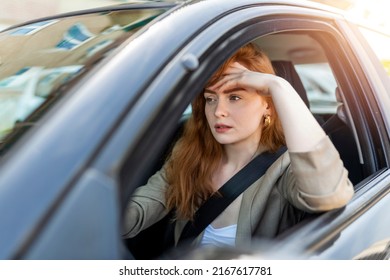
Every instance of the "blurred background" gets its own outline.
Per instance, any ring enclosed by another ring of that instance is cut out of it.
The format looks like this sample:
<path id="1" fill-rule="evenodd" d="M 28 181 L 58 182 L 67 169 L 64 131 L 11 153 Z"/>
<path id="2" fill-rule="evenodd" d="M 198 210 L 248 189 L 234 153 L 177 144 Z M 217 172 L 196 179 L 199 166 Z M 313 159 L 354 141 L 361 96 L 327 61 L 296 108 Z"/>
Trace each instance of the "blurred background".
<path id="1" fill-rule="evenodd" d="M 69 12 L 74 10 L 85 9 L 102 6 L 117 4 L 122 4 L 128 2 L 145 2 L 146 0 L 142 1 L 116 0 L 57 0 L 53 1 L 43 0 L 1 0 L 0 5 L 0 30 L 12 25 L 37 18 L 60 13 Z M 373 25 L 381 29 L 390 30 L 390 21 L 386 7 L 388 6 L 388 0 L 313 0 L 311 1 L 324 3 L 344 10 L 352 16 L 362 17 L 369 21 Z M 226 0 L 230 2 L 235 0 Z"/>

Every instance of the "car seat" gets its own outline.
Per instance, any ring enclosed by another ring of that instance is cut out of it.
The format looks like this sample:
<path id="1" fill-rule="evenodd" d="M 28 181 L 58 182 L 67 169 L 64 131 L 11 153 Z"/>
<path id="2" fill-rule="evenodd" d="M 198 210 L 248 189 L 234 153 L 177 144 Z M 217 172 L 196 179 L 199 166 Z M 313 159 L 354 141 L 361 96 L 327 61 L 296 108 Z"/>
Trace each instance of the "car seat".
<path id="1" fill-rule="evenodd" d="M 354 185 L 364 179 L 363 166 L 359 158 L 359 153 L 353 132 L 353 124 L 351 123 L 347 113 L 343 98 L 339 88 L 337 86 L 336 91 L 336 99 L 339 104 L 337 108 L 337 113 L 331 116 L 322 126 L 325 132 L 328 134 L 337 150 L 339 151 L 340 156 L 344 163 L 344 165 L 349 172 L 349 178 Z"/>

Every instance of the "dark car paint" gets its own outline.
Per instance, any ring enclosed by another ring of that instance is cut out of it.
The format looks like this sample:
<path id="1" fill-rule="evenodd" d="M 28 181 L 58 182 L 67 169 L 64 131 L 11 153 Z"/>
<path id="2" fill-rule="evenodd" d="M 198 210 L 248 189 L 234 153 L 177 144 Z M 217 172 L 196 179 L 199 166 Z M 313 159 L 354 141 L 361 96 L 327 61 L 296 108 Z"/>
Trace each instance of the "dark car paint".
<path id="1" fill-rule="evenodd" d="M 0 236 L 0 259 L 22 258 L 42 259 L 73 258 L 116 259 L 125 257 L 120 239 L 120 224 L 121 202 L 131 193 L 131 189 L 119 186 L 136 186 L 145 179 L 150 160 L 156 159 L 176 128 L 177 121 L 188 103 L 197 92 L 196 84 L 203 84 L 216 67 L 215 61 L 221 61 L 229 55 L 223 48 L 239 45 L 237 38 L 253 39 L 258 32 L 241 26 L 251 24 L 251 19 L 268 13 L 277 14 L 290 9 L 305 17 L 319 16 L 332 19 L 333 15 L 325 11 L 301 8 L 290 3 L 282 9 L 278 1 L 269 1 L 272 5 L 259 4 L 255 1 L 219 1 L 217 7 L 208 1 L 195 1 L 175 8 L 175 12 L 155 19 L 153 28 L 146 28 L 135 37 L 130 39 L 118 50 L 74 85 L 69 93 L 40 123 L 40 127 L 29 132 L 1 161 L 0 178 L 0 222 L 2 229 Z M 386 214 L 390 208 L 388 159 L 385 155 L 383 159 L 371 159 L 373 168 L 384 167 L 380 174 L 366 180 L 368 185 L 357 192 L 356 197 L 345 209 L 329 212 L 309 223 L 300 225 L 290 234 L 280 239 L 278 246 L 284 246 L 302 254 L 313 253 L 319 257 L 335 259 L 353 258 L 362 249 L 390 235 L 389 222 Z M 375 122 L 382 138 L 378 140 L 386 155 L 389 147 L 388 130 L 389 116 L 381 104 L 389 104 L 388 91 L 383 87 L 380 91 L 379 107 L 374 109 L 383 116 Z M 123 86 L 128 77 L 131 72 L 135 82 L 130 89 Z M 357 238 L 351 239 L 353 235 L 362 235 L 360 244 L 355 243 Z M 189 68 L 186 59 L 200 64 Z M 336 21 L 343 26 L 341 15 L 335 15 Z M 372 145 L 368 134 L 366 146 Z M 112 99 L 108 93 L 115 93 L 116 98 Z M 226 26 L 240 26 L 229 30 Z M 358 74 L 366 74 L 364 67 Z M 199 70 L 200 75 L 191 75 Z M 365 154 L 367 160 L 372 153 Z M 210 55 L 209 48 L 215 52 Z M 368 232 L 374 225 L 376 229 Z M 378 220 L 384 222 L 372 224 Z"/>

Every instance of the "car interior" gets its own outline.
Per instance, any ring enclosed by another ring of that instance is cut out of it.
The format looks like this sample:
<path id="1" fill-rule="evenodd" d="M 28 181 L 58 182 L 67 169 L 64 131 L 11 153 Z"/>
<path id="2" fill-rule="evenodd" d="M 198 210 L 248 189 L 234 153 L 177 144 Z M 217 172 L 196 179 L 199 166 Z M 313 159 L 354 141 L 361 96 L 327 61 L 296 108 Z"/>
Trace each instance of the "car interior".
<path id="1" fill-rule="evenodd" d="M 285 34 L 275 34 L 259 38 L 254 42 L 267 53 L 273 64 L 276 74 L 287 80 L 295 89 L 312 112 L 314 116 L 328 135 L 339 152 L 346 168 L 349 172 L 349 177 L 354 186 L 364 178 L 362 167 L 362 162 L 359 156 L 356 133 L 354 130 L 353 122 L 341 89 L 338 85 L 329 64 L 328 59 L 322 46 L 308 34 L 291 33 Z M 318 93 L 314 93 L 310 88 L 313 87 L 304 79 L 308 72 L 312 72 L 311 82 L 319 84 L 317 88 Z M 327 70 L 315 72 L 313 66 Z M 304 67 L 310 70 L 303 72 L 298 72 L 298 69 Z M 316 109 L 323 104 L 327 109 L 323 110 Z M 330 87 L 326 88 L 322 84 L 327 81 Z M 330 84 L 329 79 L 333 79 Z M 330 104 L 329 100 L 334 100 Z"/>
<path id="2" fill-rule="evenodd" d="M 349 177 L 352 183 L 355 185 L 364 179 L 362 164 L 357 143 L 358 139 L 354 130 L 353 122 L 341 89 L 338 85 L 328 62 L 328 59 L 321 45 L 308 34 L 300 33 L 280 33 L 258 38 L 252 42 L 265 51 L 272 61 L 275 73 L 290 82 L 334 144 L 338 150 L 346 168 L 349 172 Z M 164 219 L 150 228 L 146 229 L 142 234 L 134 238 L 126 240 L 126 244 L 134 256 L 141 259 L 148 258 L 143 253 L 146 248 L 139 248 L 138 244 L 144 244 L 144 240 L 153 240 L 160 228 L 168 221 Z M 154 170 L 158 170 L 162 165 L 166 157 L 181 133 L 185 122 L 190 115 L 190 110 L 186 110 L 181 120 L 176 133 L 172 138 L 168 147 L 160 157 L 160 161 L 156 163 Z M 151 248 L 157 248 L 159 244 L 150 244 Z M 306 72 L 301 69 L 310 66 Z M 326 84 L 330 77 L 331 83 Z M 322 71 L 312 71 L 317 68 Z"/>

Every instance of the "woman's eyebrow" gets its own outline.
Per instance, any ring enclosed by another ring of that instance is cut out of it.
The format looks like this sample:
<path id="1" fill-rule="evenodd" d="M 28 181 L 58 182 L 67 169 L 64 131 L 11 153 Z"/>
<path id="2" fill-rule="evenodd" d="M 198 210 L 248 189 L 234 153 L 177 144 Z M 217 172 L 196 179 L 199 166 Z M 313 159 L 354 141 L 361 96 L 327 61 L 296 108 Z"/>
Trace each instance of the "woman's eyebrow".
<path id="1" fill-rule="evenodd" d="M 236 88 L 231 88 L 224 91 L 224 93 L 228 94 L 229 93 L 237 91 L 247 91 L 245 88 L 241 87 L 234 87 Z"/>
<path id="2" fill-rule="evenodd" d="M 205 88 L 204 92 L 207 93 L 217 94 L 216 93 L 216 92 L 207 88 Z"/>
<path id="3" fill-rule="evenodd" d="M 232 92 L 239 91 L 248 91 L 245 88 L 241 87 L 237 87 L 235 88 L 227 89 L 222 93 L 227 94 L 228 94 Z M 203 91 L 206 93 L 216 94 L 218 93 L 214 91 L 207 88 Z"/>

